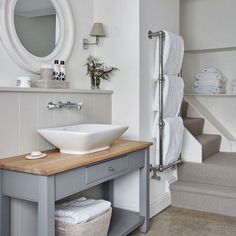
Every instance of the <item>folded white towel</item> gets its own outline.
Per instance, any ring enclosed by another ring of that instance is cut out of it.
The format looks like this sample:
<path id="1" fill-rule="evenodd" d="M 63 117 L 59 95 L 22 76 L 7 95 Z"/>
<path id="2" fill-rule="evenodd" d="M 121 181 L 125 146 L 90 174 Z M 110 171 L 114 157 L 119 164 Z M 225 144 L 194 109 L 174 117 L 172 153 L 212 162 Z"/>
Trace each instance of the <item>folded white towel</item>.
<path id="1" fill-rule="evenodd" d="M 78 199 L 67 203 L 61 204 L 56 206 L 55 217 L 57 221 L 69 224 L 75 224 L 84 223 L 97 217 L 103 214 L 108 211 L 111 206 L 111 204 L 109 201 L 101 200 L 88 199 L 84 198 L 80 198 Z"/>
<path id="2" fill-rule="evenodd" d="M 196 75 L 196 79 L 201 80 L 210 79 L 215 80 L 220 79 L 224 80 L 223 79 L 220 73 L 211 73 L 205 72 L 207 73 L 197 73 Z"/>
<path id="3" fill-rule="evenodd" d="M 212 67 L 207 67 L 209 68 L 204 68 L 203 67 L 202 72 L 206 72 L 215 73 L 219 71 L 215 68 L 213 67 Z"/>
<path id="4" fill-rule="evenodd" d="M 198 87 L 194 87 L 194 92 L 197 94 L 223 94 L 227 91 L 226 90 L 223 86 L 223 88 L 212 86 L 200 86 Z"/>
<path id="5" fill-rule="evenodd" d="M 219 79 L 214 80 L 208 79 L 204 80 L 204 79 L 202 80 L 197 80 L 194 82 L 194 86 L 203 86 L 201 87 L 206 86 L 210 86 L 223 87 L 225 86 L 225 82 Z"/>
<path id="6" fill-rule="evenodd" d="M 183 140 L 183 135 L 184 129 L 183 122 L 182 118 L 178 117 L 176 118 L 168 118 L 164 119 L 165 124 L 164 128 L 163 137 L 163 164 L 166 165 L 170 164 L 176 161 L 179 157 L 181 152 Z M 156 163 L 158 166 L 159 162 L 159 141 L 158 143 L 159 137 L 158 117 L 157 116 L 155 120 L 155 124 L 156 152 Z"/>
<path id="7" fill-rule="evenodd" d="M 183 98 L 184 88 L 184 83 L 182 78 L 181 77 L 173 76 L 165 76 L 164 78 L 165 80 L 164 82 L 163 97 L 164 114 L 163 112 L 164 119 L 166 117 L 177 117 L 180 111 L 181 106 Z M 159 113 L 159 85 L 157 82 L 156 88 L 153 110 Z"/>
<path id="8" fill-rule="evenodd" d="M 164 31 L 165 33 L 165 39 L 163 53 L 164 74 L 169 75 L 173 75 L 177 76 L 180 72 L 182 66 L 184 51 L 184 42 L 182 37 L 176 34 L 170 32 Z M 155 63 L 154 78 L 156 81 L 159 77 L 159 38 L 157 38 L 156 48 L 155 53 Z"/>

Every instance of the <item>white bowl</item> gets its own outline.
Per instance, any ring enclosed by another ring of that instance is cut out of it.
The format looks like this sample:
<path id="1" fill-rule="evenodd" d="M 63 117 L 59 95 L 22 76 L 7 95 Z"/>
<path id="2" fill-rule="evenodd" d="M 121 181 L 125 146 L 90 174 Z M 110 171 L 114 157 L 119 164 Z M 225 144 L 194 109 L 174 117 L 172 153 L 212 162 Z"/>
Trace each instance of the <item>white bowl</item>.
<path id="1" fill-rule="evenodd" d="M 39 129 L 38 131 L 42 137 L 43 137 L 52 144 L 56 147 L 60 149 L 60 152 L 68 154 L 86 154 L 100 151 L 104 150 L 109 149 L 111 144 L 121 136 L 128 128 L 128 126 L 120 125 L 115 125 L 93 124 L 83 124 L 79 125 L 68 126 L 53 128 Z"/>

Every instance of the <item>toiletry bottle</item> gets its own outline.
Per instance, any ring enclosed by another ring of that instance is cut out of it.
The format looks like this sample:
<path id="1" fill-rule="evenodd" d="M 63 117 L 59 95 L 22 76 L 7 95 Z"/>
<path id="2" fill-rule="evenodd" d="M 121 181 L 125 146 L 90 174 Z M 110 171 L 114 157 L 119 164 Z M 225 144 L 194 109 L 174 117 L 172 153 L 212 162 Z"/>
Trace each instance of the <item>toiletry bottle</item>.
<path id="1" fill-rule="evenodd" d="M 66 70 L 65 61 L 60 61 L 60 79 L 61 81 L 65 81 L 66 79 Z"/>
<path id="2" fill-rule="evenodd" d="M 53 73 L 53 79 L 55 80 L 59 80 L 60 74 L 60 70 L 59 61 L 58 60 L 54 60 Z"/>

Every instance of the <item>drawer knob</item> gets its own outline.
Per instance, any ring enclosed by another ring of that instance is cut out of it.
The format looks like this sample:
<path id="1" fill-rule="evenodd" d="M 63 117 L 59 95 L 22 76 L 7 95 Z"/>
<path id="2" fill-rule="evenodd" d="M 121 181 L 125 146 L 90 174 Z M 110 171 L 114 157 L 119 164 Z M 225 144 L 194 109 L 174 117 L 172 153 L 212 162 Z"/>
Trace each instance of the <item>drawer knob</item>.
<path id="1" fill-rule="evenodd" d="M 114 168 L 112 167 L 108 167 L 108 171 L 113 172 L 114 170 Z"/>

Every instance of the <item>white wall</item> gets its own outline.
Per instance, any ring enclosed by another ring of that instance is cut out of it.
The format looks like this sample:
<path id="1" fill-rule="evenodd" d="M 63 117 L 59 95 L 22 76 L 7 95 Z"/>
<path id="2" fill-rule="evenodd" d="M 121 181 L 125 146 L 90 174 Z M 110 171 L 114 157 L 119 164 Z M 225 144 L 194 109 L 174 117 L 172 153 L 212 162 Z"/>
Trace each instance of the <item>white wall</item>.
<path id="1" fill-rule="evenodd" d="M 236 112 L 236 108 L 235 97 L 226 97 L 218 96 L 220 97 L 202 96 L 198 96 L 197 98 L 200 103 L 208 110 L 223 127 L 230 133 L 232 137 L 236 138 L 236 127 L 235 122 Z"/>
<path id="2" fill-rule="evenodd" d="M 114 76 L 112 76 L 112 82 L 105 83 L 103 87 L 114 90 L 113 103 L 113 123 L 120 123 L 130 125 L 128 132 L 126 133 L 126 137 L 139 138 L 139 104 L 138 100 L 139 94 L 139 29 L 139 1 L 135 0 L 121 0 L 117 1 L 105 0 L 94 0 L 95 15 L 94 20 L 98 22 L 103 22 L 105 26 L 107 37 L 103 39 L 103 43 L 100 47 L 96 47 L 96 55 L 101 58 L 109 65 L 113 65 L 119 68 L 119 71 L 115 72 Z"/>
<path id="3" fill-rule="evenodd" d="M 235 25 L 236 17 L 235 13 L 236 5 L 236 0 L 196 0 L 192 1 L 186 0 L 181 0 L 181 13 L 180 17 L 181 21 L 181 33 L 185 39 L 185 46 L 187 50 L 198 49 L 214 48 L 229 47 L 235 47 L 236 30 Z"/>

